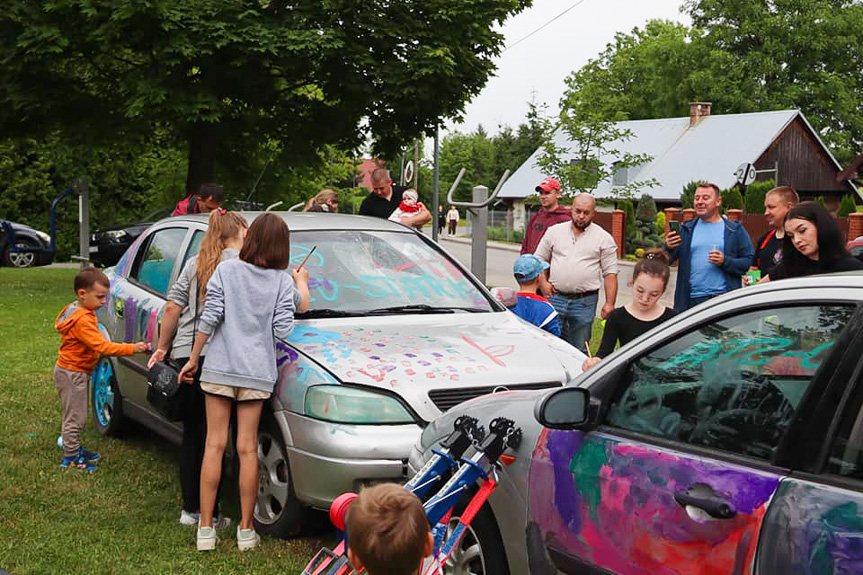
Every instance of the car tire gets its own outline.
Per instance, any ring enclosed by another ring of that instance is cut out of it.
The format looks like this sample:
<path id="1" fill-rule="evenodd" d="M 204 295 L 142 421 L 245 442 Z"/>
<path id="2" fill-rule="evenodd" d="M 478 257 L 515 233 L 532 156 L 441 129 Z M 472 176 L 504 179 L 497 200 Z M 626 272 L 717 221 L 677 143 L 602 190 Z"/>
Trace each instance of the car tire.
<path id="1" fill-rule="evenodd" d="M 110 436 L 117 436 L 121 435 L 125 425 L 125 418 L 122 407 L 122 398 L 118 388 L 113 364 L 109 358 L 103 356 L 94 369 L 91 378 L 91 402 L 93 414 L 94 424 L 100 434 Z"/>
<path id="2" fill-rule="evenodd" d="M 468 527 L 464 537 L 445 563 L 443 571 L 446 575 L 510 575 L 504 546 L 493 513 L 486 502 L 476 515 Z M 461 514 L 465 509 L 466 501 L 462 501 L 454 510 L 448 526 L 447 537 L 458 523 Z"/>
<path id="3" fill-rule="evenodd" d="M 15 253 L 10 251 L 8 245 L 3 252 L 3 259 L 4 265 L 19 268 L 23 268 L 36 267 L 38 260 L 38 253 L 34 252 Z M 26 247 L 30 248 L 39 246 L 33 241 L 26 238 L 19 238 L 16 245 L 19 247 Z"/>
<path id="4" fill-rule="evenodd" d="M 282 538 L 287 538 L 298 535 L 304 527 L 308 510 L 297 498 L 293 485 L 287 451 L 281 431 L 271 412 L 264 411 L 258 433 L 258 451 L 259 477 L 258 498 L 255 506 L 254 520 L 257 531 Z"/>

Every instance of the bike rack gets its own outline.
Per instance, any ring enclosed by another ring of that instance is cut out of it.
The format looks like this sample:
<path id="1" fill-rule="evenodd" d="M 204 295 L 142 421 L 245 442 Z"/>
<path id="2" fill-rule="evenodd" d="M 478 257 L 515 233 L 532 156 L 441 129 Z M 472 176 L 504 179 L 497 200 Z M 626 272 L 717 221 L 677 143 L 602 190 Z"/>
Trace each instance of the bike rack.
<path id="1" fill-rule="evenodd" d="M 506 170 L 500 179 L 492 194 L 488 197 L 488 188 L 484 186 L 477 186 L 473 188 L 473 202 L 458 202 L 453 200 L 453 195 L 466 170 L 462 167 L 446 196 L 448 204 L 466 208 L 472 212 L 471 247 L 471 259 L 470 270 L 484 285 L 486 281 L 487 261 L 488 227 L 488 206 L 495 200 L 503 185 L 509 177 L 510 171 Z"/>

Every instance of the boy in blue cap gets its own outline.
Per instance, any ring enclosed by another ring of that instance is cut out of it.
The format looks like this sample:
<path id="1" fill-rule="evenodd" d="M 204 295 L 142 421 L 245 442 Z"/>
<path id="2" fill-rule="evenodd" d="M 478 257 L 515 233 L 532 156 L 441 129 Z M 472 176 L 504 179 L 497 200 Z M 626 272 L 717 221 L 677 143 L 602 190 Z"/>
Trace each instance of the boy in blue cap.
<path id="1" fill-rule="evenodd" d="M 524 254 L 517 259 L 513 269 L 515 278 L 521 288 L 518 294 L 518 304 L 511 310 L 517 315 L 523 319 L 559 337 L 561 333 L 558 314 L 552 304 L 536 292 L 539 286 L 539 279 L 543 271 L 549 268 L 549 264 L 530 254 Z"/>

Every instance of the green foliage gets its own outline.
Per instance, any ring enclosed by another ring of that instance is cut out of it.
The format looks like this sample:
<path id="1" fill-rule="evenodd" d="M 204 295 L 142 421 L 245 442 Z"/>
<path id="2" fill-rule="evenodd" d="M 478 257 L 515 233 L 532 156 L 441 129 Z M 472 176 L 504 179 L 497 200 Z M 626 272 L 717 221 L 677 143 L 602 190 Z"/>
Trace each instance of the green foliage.
<path id="1" fill-rule="evenodd" d="M 665 234 L 666 222 L 666 214 L 663 212 L 659 212 L 656 217 L 655 228 L 655 233 L 663 238 Z"/>
<path id="2" fill-rule="evenodd" d="M 757 181 L 747 186 L 746 192 L 744 196 L 744 212 L 748 214 L 764 214 L 764 202 L 767 192 L 775 186 L 774 181 L 771 179 L 764 181 Z"/>
<path id="3" fill-rule="evenodd" d="M 637 225 L 634 207 L 630 199 L 623 199 L 618 201 L 618 209 L 622 210 L 625 214 L 626 238 L 625 252 L 629 253 L 634 249 L 633 242 L 635 239 L 637 231 Z"/>
<path id="4" fill-rule="evenodd" d="M 454 195 L 456 199 L 467 200 L 471 198 L 473 186 L 485 185 L 492 191 L 506 170 L 513 172 L 539 147 L 542 141 L 541 107 L 531 101 L 526 119 L 514 130 L 508 126 L 501 126 L 496 136 L 489 136 L 481 126 L 471 134 L 452 132 L 446 135 L 441 142 L 440 159 L 440 186 L 442 201 L 461 168 L 465 167 L 466 171 Z"/>
<path id="5" fill-rule="evenodd" d="M 632 240 L 632 245 L 637 248 L 653 248 L 661 245 L 660 234 L 657 234 L 657 211 L 655 201 L 651 195 L 644 193 L 639 201 L 635 216 L 636 224 L 636 230 Z M 662 233 L 664 236 L 664 228 Z"/>
<path id="6" fill-rule="evenodd" d="M 677 23 L 654 20 L 628 34 L 618 33 L 604 51 L 566 79 L 565 108 L 573 102 L 589 104 L 597 114 L 606 118 L 643 119 L 687 116 L 690 101 L 712 101 L 714 114 L 740 113 L 784 109 L 800 109 L 843 164 L 863 147 L 863 116 L 859 112 L 863 83 L 858 64 L 863 58 L 863 4 L 854 0 L 800 0 L 793 2 L 755 2 L 719 0 L 687 0 L 682 8 L 692 18 L 692 29 Z"/>
<path id="7" fill-rule="evenodd" d="M 694 195 L 699 183 L 698 181 L 691 181 L 685 185 L 682 191 L 681 195 L 682 209 L 692 209 L 694 206 Z"/>
<path id="8" fill-rule="evenodd" d="M 519 244 L 523 241 L 524 235 L 524 231 L 512 230 L 508 229 L 505 225 L 488 227 L 488 240 L 500 241 Z"/>
<path id="9" fill-rule="evenodd" d="M 486 83 L 505 38 L 496 25 L 529 6 L 529 0 L 493 0 L 482 3 L 442 0 L 433 3 L 360 1 L 345 3 L 314 0 L 243 2 L 187 0 L 113 1 L 56 0 L 49 2 L 9 0 L 0 14 L 0 77 L 0 129 L 4 135 L 36 135 L 43 130 L 62 130 L 66 137 L 93 144 L 147 140 L 160 128 L 190 152 L 185 189 L 212 178 L 220 165 L 258 166 L 257 174 L 269 158 L 260 157 L 261 146 L 277 143 L 280 163 L 299 167 L 315 161 L 326 144 L 350 151 L 365 143 L 370 131 L 376 150 L 389 152 L 433 129 L 444 118 L 459 118 L 466 104 Z"/>
<path id="10" fill-rule="evenodd" d="M 731 188 L 722 192 L 722 206 L 725 211 L 732 209 L 743 209 L 743 198 L 738 185 Z"/>
<path id="11" fill-rule="evenodd" d="M 64 144 L 55 133 L 39 141 L 30 139 L 0 141 L 0 213 L 3 217 L 48 232 L 50 208 L 53 199 L 86 173 L 89 184 L 91 231 L 123 223 L 133 223 L 155 209 L 173 204 L 166 193 L 181 188 L 185 175 L 178 169 L 183 159 L 169 147 L 162 147 L 156 138 L 146 147 L 121 146 L 97 149 Z M 57 213 L 57 260 L 67 260 L 70 254 L 79 252 L 77 196 L 72 195 L 59 202 Z"/>
<path id="12" fill-rule="evenodd" d="M 838 211 L 838 217 L 847 217 L 848 215 L 857 211 L 856 204 L 853 195 L 844 195 L 841 200 Z"/>
<path id="13" fill-rule="evenodd" d="M 692 18 L 694 47 L 716 56 L 713 60 L 701 59 L 697 68 L 710 70 L 707 74 L 718 82 L 710 88 L 706 86 L 704 97 L 710 99 L 726 112 L 739 112 L 797 108 L 805 113 L 815 129 L 843 162 L 863 147 L 863 119 L 859 106 L 863 89 L 863 76 L 859 72 L 859 63 L 863 58 L 863 4 L 854 0 L 797 0 L 793 2 L 753 2 L 717 0 L 686 0 L 683 10 Z"/>
<path id="14" fill-rule="evenodd" d="M 536 164 L 544 175 L 557 177 L 565 194 L 592 193 L 601 181 L 611 179 L 616 170 L 636 167 L 651 160 L 650 155 L 630 153 L 619 149 L 620 145 L 628 141 L 632 136 L 631 131 L 620 127 L 618 123 L 623 117 L 619 114 L 607 116 L 598 111 L 587 102 L 570 99 L 562 102 L 561 112 L 555 121 L 544 119 L 544 140 Z M 635 191 L 657 185 L 657 180 L 632 181 L 614 188 L 617 197 L 631 197 Z"/>

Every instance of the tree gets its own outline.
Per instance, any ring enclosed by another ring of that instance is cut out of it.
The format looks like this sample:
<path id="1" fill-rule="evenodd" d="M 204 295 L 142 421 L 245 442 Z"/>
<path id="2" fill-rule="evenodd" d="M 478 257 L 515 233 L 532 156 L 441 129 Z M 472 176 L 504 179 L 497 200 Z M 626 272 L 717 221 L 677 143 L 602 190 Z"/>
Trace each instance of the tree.
<path id="1" fill-rule="evenodd" d="M 147 139 L 159 128 L 188 148 L 187 192 L 214 175 L 219 164 L 247 164 L 263 145 L 278 142 L 279 155 L 267 160 L 293 166 L 318 161 L 323 146 L 331 144 L 350 151 L 361 144 L 367 127 L 378 150 L 389 151 L 431 129 L 443 118 L 460 116 L 465 102 L 480 91 L 494 67 L 493 59 L 500 51 L 504 39 L 494 26 L 529 5 L 529 0 L 494 0 L 477 4 L 455 0 L 419 3 L 406 0 L 341 2 L 334 0 L 261 0 L 154 0 L 150 2 L 94 0 L 10 0 L 0 14 L 0 126 L 5 134 L 37 134 L 45 130 L 62 130 L 65 137 L 93 143 Z"/>
<path id="2" fill-rule="evenodd" d="M 863 57 L 863 4 L 856 0 L 779 0 L 772 1 L 720 0 L 686 0 L 683 8 L 692 17 L 694 44 L 725 56 L 718 64 L 734 76 L 734 92 L 741 99 L 737 105 L 729 107 L 728 112 L 788 108 L 798 108 L 806 114 L 815 128 L 843 161 L 863 148 L 863 117 L 860 113 L 859 103 L 863 97 L 863 78 L 859 72 L 859 64 Z"/>
<path id="3" fill-rule="evenodd" d="M 556 121 L 545 120 L 544 141 L 536 163 L 544 174 L 558 179 L 565 194 L 592 193 L 600 182 L 611 179 L 616 170 L 627 170 L 650 160 L 650 156 L 622 151 L 617 146 L 633 137 L 631 132 L 618 124 L 619 115 L 609 118 L 596 111 L 585 101 L 579 102 L 567 100 Z M 629 197 L 637 190 L 658 185 L 654 179 L 642 181 L 633 181 L 614 188 L 619 197 Z"/>

